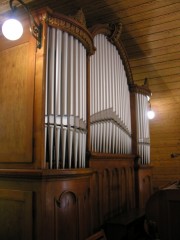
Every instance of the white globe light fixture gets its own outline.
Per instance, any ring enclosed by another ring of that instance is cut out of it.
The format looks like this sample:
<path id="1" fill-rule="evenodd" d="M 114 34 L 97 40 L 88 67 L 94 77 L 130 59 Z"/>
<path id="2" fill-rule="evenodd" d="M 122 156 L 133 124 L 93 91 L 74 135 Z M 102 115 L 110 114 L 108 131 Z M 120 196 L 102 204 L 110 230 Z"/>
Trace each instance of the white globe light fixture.
<path id="1" fill-rule="evenodd" d="M 2 32 L 5 37 L 9 40 L 13 40 L 11 41 L 17 40 L 21 37 L 23 33 L 23 29 L 22 24 L 17 20 L 12 18 L 5 21 L 2 26 Z M 23 6 L 28 15 L 30 23 L 30 31 L 32 35 L 37 41 L 37 48 L 41 48 L 42 23 L 37 23 L 34 19 L 28 7 L 24 2 L 23 0 L 15 0 L 18 2 Z M 13 5 L 14 0 L 9 0 L 10 10 L 11 8 L 13 15 L 17 8 L 17 7 Z"/>
<path id="2" fill-rule="evenodd" d="M 18 20 L 14 19 L 9 19 L 5 21 L 2 26 L 2 32 L 5 37 L 9 40 L 13 40 L 11 41 L 17 40 L 21 37 L 23 33 L 23 29 L 22 25 Z"/>
<path id="3" fill-rule="evenodd" d="M 149 110 L 147 113 L 149 119 L 153 119 L 155 116 L 155 112 L 153 110 Z"/>

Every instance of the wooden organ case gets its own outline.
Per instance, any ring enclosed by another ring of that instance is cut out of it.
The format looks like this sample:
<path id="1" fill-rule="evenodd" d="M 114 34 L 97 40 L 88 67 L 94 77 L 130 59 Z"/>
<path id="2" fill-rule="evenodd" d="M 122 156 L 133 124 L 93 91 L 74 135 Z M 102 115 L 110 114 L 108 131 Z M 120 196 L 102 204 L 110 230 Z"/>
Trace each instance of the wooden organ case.
<path id="1" fill-rule="evenodd" d="M 147 199 L 151 193 L 151 177 L 149 127 L 146 115 L 147 107 L 147 96 L 150 92 L 147 86 L 138 86 L 134 84 L 131 72 L 125 51 L 120 40 L 122 24 L 108 25 L 97 25 L 87 30 L 84 14 L 81 10 L 74 16 L 65 16 L 61 14 L 55 13 L 48 9 L 36 11 L 37 16 L 43 27 L 42 48 L 37 50 L 35 40 L 27 30 L 24 37 L 16 42 L 9 43 L 1 36 L 0 98 L 1 102 L 1 111 L 0 122 L 1 128 L 0 143 L 0 236 L 2 240 L 9 239 L 44 240 L 48 239 L 83 240 L 100 228 L 106 221 L 112 217 L 137 207 L 143 208 Z M 23 16 L 24 25 L 28 24 Z"/>

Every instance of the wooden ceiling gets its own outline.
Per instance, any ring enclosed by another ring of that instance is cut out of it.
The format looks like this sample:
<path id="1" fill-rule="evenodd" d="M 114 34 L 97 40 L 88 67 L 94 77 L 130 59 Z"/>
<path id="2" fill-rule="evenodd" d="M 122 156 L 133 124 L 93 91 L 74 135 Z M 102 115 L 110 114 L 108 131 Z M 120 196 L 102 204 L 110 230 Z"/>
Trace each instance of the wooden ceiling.
<path id="1" fill-rule="evenodd" d="M 156 113 L 156 118 L 151 122 L 152 158 L 154 158 L 154 164 L 158 166 L 161 155 L 159 151 L 164 151 L 164 145 L 167 153 L 163 158 L 169 160 L 170 151 L 176 151 L 180 152 L 180 0 L 98 0 L 38 0 L 27 0 L 30 9 L 33 10 L 41 7 L 48 6 L 55 11 L 69 15 L 73 15 L 78 9 L 82 8 L 86 18 L 87 26 L 89 27 L 97 23 L 111 23 L 120 22 L 123 24 L 122 41 L 128 54 L 129 60 L 133 75 L 134 81 L 139 84 L 142 84 L 145 78 L 148 78 L 150 88 L 152 92 L 152 97 L 151 104 Z M 6 12 L 9 8 L 7 0 L 0 0 L 0 14 Z M 4 18 L 0 17 L 0 24 Z M 164 140 L 169 138 L 171 141 Z M 180 164 L 178 164 L 179 169 L 180 171 Z"/>

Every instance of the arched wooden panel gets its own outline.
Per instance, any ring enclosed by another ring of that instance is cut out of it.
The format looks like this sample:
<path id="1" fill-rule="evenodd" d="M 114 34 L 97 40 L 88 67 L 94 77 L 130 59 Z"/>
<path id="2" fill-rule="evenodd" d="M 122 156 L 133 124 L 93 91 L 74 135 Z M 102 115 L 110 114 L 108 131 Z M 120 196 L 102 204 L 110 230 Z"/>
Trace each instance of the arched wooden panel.
<path id="1" fill-rule="evenodd" d="M 100 202 L 99 204 L 101 194 L 102 192 L 102 179 L 96 170 L 92 175 L 91 180 L 91 184 L 90 193 L 92 208 L 92 222 L 93 232 L 97 230 L 101 224 L 99 223 L 102 221 L 101 218 L 101 214 L 102 208 L 100 206 Z"/>
<path id="2" fill-rule="evenodd" d="M 117 168 L 113 169 L 112 170 L 112 185 L 111 190 L 112 188 L 111 204 L 111 214 L 114 216 L 118 214 L 119 207 L 120 201 L 119 196 L 118 192 L 119 194 L 119 181 L 118 183 L 119 176 L 119 172 Z"/>
<path id="3" fill-rule="evenodd" d="M 107 169 L 106 168 L 103 172 L 102 177 L 102 184 L 103 182 L 102 187 L 102 209 L 103 219 L 104 221 L 108 219 L 110 215 L 110 199 L 111 195 L 110 182 L 110 178 L 111 174 L 109 170 Z"/>
<path id="4" fill-rule="evenodd" d="M 126 177 L 126 173 L 125 168 L 122 168 L 121 173 L 121 208 L 123 212 L 127 210 L 127 186 Z"/>

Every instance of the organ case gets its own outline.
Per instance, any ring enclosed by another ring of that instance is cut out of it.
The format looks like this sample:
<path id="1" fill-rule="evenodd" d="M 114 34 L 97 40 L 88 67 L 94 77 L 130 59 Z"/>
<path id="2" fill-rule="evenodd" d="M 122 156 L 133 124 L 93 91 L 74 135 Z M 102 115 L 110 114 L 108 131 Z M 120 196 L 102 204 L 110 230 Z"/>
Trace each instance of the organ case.
<path id="1" fill-rule="evenodd" d="M 68 17 L 61 14 L 54 13 L 50 10 L 40 10 L 36 13 L 43 27 L 42 49 L 35 49 L 35 42 L 29 34 L 26 40 L 32 48 L 31 55 L 32 63 L 28 65 L 29 61 L 23 63 L 26 65 L 33 83 L 28 91 L 30 101 L 30 105 L 26 104 L 31 117 L 30 121 L 24 121 L 23 116 L 19 116 L 31 134 L 27 138 L 31 145 L 27 153 L 29 157 L 24 156 L 24 161 L 20 160 L 18 155 L 12 162 L 10 155 L 5 159 L 1 153 L 0 185 L 2 190 L 5 181 L 5 194 L 11 196 L 16 188 L 19 196 L 28 189 L 29 198 L 27 203 L 25 197 L 25 206 L 29 205 L 34 211 L 27 221 L 32 223 L 31 228 L 33 239 L 47 239 L 51 238 L 58 239 L 60 235 L 64 239 L 84 239 L 99 228 L 105 221 L 116 215 L 134 208 L 136 204 L 136 187 L 140 196 L 139 170 L 142 164 L 149 166 L 149 147 L 146 135 L 139 135 L 148 124 L 144 114 L 146 107 L 145 94 L 137 90 L 138 86 L 134 87 L 133 79 L 126 53 L 120 40 L 122 24 L 108 25 L 98 25 L 87 30 L 84 16 L 81 10 L 75 17 Z M 142 155 L 142 161 L 138 166 L 138 170 L 134 172 L 134 160 L 138 155 Z M 18 42 L 13 49 L 17 49 L 25 42 Z M 20 115 L 15 102 L 12 103 L 16 113 Z M 22 139 L 18 138 L 20 145 L 24 146 L 24 134 Z M 11 50 L 3 41 L 4 49 Z M 7 74 L 9 87 L 11 78 Z M 26 100 L 26 96 L 22 94 L 22 101 Z M 69 228 L 65 229 L 65 223 L 69 223 Z M 43 205 L 44 211 L 41 206 L 41 200 L 44 200 Z M 19 214 L 22 214 L 23 210 L 18 208 Z M 22 92 L 25 86 L 21 84 Z M 42 235 L 40 230 L 45 228 Z M 6 208 L 3 213 L 5 217 Z M 9 150 L 13 156 L 13 151 Z M 83 222 L 84 217 L 87 221 Z M 63 224 L 64 228 L 59 227 Z"/>

